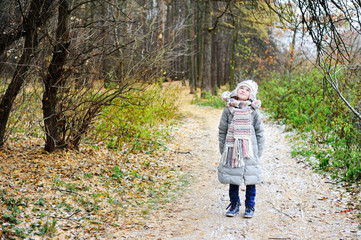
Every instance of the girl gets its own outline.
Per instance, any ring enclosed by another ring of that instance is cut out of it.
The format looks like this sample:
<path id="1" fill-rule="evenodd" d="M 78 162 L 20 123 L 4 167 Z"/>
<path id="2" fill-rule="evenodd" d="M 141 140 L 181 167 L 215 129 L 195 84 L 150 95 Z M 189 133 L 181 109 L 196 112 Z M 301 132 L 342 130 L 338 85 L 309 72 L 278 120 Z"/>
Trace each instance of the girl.
<path id="1" fill-rule="evenodd" d="M 222 94 L 222 98 L 227 102 L 227 107 L 225 107 L 219 125 L 219 146 L 221 154 L 221 160 L 218 169 L 218 178 L 221 183 L 230 184 L 229 189 L 230 204 L 227 208 L 226 216 L 233 217 L 239 212 L 240 201 L 239 194 L 239 187 L 243 181 L 246 186 L 245 207 L 244 218 L 251 218 L 254 214 L 255 208 L 256 184 L 261 183 L 261 170 L 259 164 L 259 160 L 263 152 L 264 142 L 263 126 L 259 109 L 261 105 L 260 101 L 256 99 L 258 87 L 257 83 L 252 80 L 247 80 L 238 84 L 235 90 L 231 92 L 226 92 Z"/>

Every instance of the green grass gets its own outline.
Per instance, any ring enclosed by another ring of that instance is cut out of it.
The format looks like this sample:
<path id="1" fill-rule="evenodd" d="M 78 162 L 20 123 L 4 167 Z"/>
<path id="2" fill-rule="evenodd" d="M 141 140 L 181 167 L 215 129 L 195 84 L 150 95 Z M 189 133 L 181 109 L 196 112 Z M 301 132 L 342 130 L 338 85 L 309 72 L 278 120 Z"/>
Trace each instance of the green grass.
<path id="1" fill-rule="evenodd" d="M 214 96 L 207 92 L 205 92 L 205 97 L 203 98 L 199 98 L 196 93 L 192 103 L 201 106 L 205 106 L 217 108 L 223 108 L 226 106 L 225 101 L 223 101 L 221 97 L 217 95 Z"/>
<path id="2" fill-rule="evenodd" d="M 274 119 L 281 120 L 289 126 L 297 130 L 304 140 L 294 146 L 293 156 L 299 156 L 307 159 L 316 158 L 317 161 L 313 167 L 317 170 L 325 171 L 330 173 L 331 177 L 338 181 L 344 181 L 352 183 L 360 183 L 361 179 L 361 136 L 360 129 L 357 128 L 357 120 L 331 87 L 324 82 L 323 76 L 315 70 L 311 69 L 310 71 L 304 72 L 300 72 L 288 78 L 275 74 L 264 80 L 259 96 L 262 101 L 263 109 L 270 113 Z M 356 89 L 360 89 L 361 84 L 359 80 L 352 81 L 345 75 L 340 75 L 339 80 L 340 88 L 353 105 L 357 105 L 358 98 Z M 353 82 L 354 86 L 346 86 L 349 82 Z"/>

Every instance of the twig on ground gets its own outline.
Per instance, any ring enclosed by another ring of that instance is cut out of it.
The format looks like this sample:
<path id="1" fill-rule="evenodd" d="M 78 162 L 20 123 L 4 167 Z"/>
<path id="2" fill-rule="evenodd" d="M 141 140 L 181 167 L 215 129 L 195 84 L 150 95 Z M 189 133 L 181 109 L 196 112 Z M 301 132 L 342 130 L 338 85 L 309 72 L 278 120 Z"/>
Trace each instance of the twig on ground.
<path id="1" fill-rule="evenodd" d="M 189 151 L 175 151 L 176 154 L 188 154 L 192 155 L 193 154 Z"/>
<path id="2" fill-rule="evenodd" d="M 76 214 L 82 211 L 80 210 L 76 210 L 76 211 L 67 217 L 57 217 L 60 219 L 69 219 Z"/>
<path id="3" fill-rule="evenodd" d="M 286 216 L 290 218 L 294 221 L 295 221 L 293 217 L 288 214 L 283 212 L 275 207 L 273 203 L 269 201 L 266 201 L 270 204 L 271 204 L 274 209 L 278 212 L 285 215 Z"/>
<path id="4" fill-rule="evenodd" d="M 291 240 L 291 238 L 267 238 L 270 240 Z"/>
<path id="5" fill-rule="evenodd" d="M 70 190 L 57 188 L 52 188 L 52 190 L 56 190 L 61 192 L 65 192 L 74 193 L 80 196 L 82 195 L 78 193 Z"/>

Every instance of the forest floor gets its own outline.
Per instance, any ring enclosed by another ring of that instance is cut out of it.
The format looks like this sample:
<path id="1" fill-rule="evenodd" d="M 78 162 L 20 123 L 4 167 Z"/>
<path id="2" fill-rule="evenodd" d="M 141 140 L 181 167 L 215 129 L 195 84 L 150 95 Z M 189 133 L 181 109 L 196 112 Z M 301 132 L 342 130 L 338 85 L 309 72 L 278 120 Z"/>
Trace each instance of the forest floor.
<path id="1" fill-rule="evenodd" d="M 245 207 L 242 202 L 241 213 L 232 218 L 224 216 L 229 203 L 228 192 L 228 186 L 219 183 L 217 177 L 217 168 L 219 155 L 218 144 L 218 126 L 222 110 L 196 106 L 191 104 L 191 96 L 183 94 L 180 104 L 182 112 L 186 117 L 181 129 L 175 139 L 179 144 L 178 149 L 185 153 L 189 153 L 187 158 L 183 158 L 182 163 L 190 177 L 190 185 L 174 202 L 168 203 L 165 208 L 152 212 L 144 225 L 142 229 L 118 233 L 115 237 L 130 239 L 254 239 L 361 239 L 361 232 L 359 228 L 359 221 L 356 217 L 357 212 L 353 209 L 352 196 L 341 187 L 330 183 L 329 178 L 313 172 L 307 163 L 291 157 L 291 144 L 284 127 L 276 124 L 264 118 L 266 143 L 261 165 L 263 170 L 263 182 L 257 186 L 256 211 L 253 219 L 245 219 L 241 217 Z M 245 187 L 242 185 L 240 193 L 241 201 L 244 200 Z"/>
<path id="2" fill-rule="evenodd" d="M 261 161 L 263 172 L 263 182 L 257 186 L 256 211 L 253 219 L 244 219 L 241 214 L 231 218 L 224 216 L 229 203 L 228 194 L 228 186 L 219 183 L 217 177 L 217 167 L 220 155 L 218 148 L 218 125 L 223 110 L 191 105 L 192 97 L 186 88 L 181 89 L 179 104 L 183 116 L 182 123 L 174 126 L 172 141 L 167 143 L 164 149 L 151 153 L 127 154 L 107 149 L 85 146 L 79 151 L 65 151 L 49 154 L 42 151 L 43 138 L 29 138 L 21 134 L 13 137 L 6 147 L 0 149 L 0 239 L 183 239 L 311 239 L 361 239 L 360 223 L 357 217 L 357 198 L 342 187 L 331 183 L 329 177 L 314 173 L 307 162 L 291 157 L 291 143 L 284 126 L 278 125 L 264 118 L 266 145 Z M 245 186 L 241 186 L 241 198 L 243 202 Z M 242 202 L 241 213 L 245 209 Z"/>

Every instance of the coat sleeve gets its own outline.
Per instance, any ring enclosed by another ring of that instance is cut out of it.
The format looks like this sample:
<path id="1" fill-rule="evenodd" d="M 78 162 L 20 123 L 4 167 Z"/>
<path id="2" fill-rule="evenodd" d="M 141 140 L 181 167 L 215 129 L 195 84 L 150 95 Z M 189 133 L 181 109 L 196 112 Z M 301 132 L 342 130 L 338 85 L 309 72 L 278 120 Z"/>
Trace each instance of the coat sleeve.
<path id="1" fill-rule="evenodd" d="M 224 147 L 225 142 L 228 129 L 228 119 L 230 116 L 230 112 L 228 108 L 224 108 L 219 125 L 218 130 L 219 128 L 219 149 L 221 154 L 223 153 Z"/>
<path id="2" fill-rule="evenodd" d="M 263 152 L 265 140 L 264 133 L 264 129 L 262 121 L 262 116 L 259 110 L 256 110 L 256 112 L 254 120 L 254 127 L 257 141 L 258 151 L 258 157 L 261 157 Z"/>

